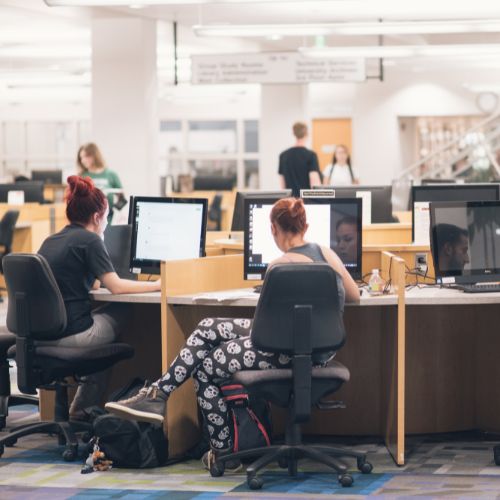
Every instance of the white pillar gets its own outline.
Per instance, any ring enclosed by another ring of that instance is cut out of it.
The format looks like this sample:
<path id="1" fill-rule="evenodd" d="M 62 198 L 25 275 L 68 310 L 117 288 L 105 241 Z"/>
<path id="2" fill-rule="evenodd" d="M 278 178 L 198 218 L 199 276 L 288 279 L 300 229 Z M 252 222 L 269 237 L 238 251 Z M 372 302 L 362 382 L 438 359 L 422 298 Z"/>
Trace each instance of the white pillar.
<path id="1" fill-rule="evenodd" d="M 157 144 L 159 131 L 157 108 L 156 21 L 130 17 L 122 18 L 101 18 L 92 20 L 92 138 L 101 149 L 107 165 L 119 175 L 127 195 L 157 195 L 159 191 L 158 150 Z"/>
<path id="2" fill-rule="evenodd" d="M 294 144 L 295 140 L 292 131 L 293 124 L 298 121 L 309 123 L 307 114 L 308 106 L 308 89 L 306 85 L 266 85 L 261 87 L 261 104 L 259 130 L 259 140 L 260 156 L 259 167 L 260 189 L 274 189 L 279 188 L 278 170 L 280 153 Z M 311 126 L 308 131 L 311 132 Z"/>

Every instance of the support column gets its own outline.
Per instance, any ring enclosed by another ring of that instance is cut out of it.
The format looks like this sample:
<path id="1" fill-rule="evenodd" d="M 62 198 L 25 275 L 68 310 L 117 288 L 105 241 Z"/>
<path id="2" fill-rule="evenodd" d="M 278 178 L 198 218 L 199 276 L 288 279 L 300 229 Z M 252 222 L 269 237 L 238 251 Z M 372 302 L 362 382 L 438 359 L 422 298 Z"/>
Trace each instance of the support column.
<path id="1" fill-rule="evenodd" d="M 295 122 L 300 121 L 308 123 L 311 134 L 311 128 L 307 114 L 308 106 L 308 85 L 266 85 L 261 86 L 261 108 L 259 130 L 260 158 L 259 165 L 260 189 L 279 189 L 278 170 L 280 153 L 294 144 L 295 140 L 292 131 L 292 127 Z"/>
<path id="2" fill-rule="evenodd" d="M 128 17 L 93 19 L 92 24 L 92 137 L 101 149 L 107 165 L 119 175 L 127 195 L 157 195 L 159 191 L 158 150 L 157 143 L 159 135 L 156 54 L 156 21 Z"/>

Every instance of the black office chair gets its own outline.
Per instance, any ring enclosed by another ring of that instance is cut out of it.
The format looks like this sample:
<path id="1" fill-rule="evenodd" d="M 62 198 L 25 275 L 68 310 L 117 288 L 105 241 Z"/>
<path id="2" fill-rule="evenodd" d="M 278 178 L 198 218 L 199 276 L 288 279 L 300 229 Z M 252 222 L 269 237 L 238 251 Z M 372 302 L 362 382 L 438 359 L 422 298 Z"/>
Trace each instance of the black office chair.
<path id="1" fill-rule="evenodd" d="M 16 336 L 8 331 L 6 327 L 0 329 L 0 431 L 5 427 L 9 407 L 28 404 L 34 405 L 38 406 L 38 397 L 27 395 L 11 395 L 10 387 L 11 383 L 10 381 L 8 351 L 16 342 Z"/>
<path id="2" fill-rule="evenodd" d="M 8 434 L 0 439 L 0 457 L 4 451 L 4 446 L 13 446 L 20 437 L 36 433 L 52 433 L 58 435 L 59 443 L 67 445 L 62 457 L 67 461 L 73 461 L 77 457 L 78 445 L 75 433 L 90 431 L 89 423 L 69 421 L 69 413 L 66 377 L 73 376 L 77 381 L 79 377 L 103 371 L 121 360 L 132 357 L 134 350 L 128 344 L 116 343 L 87 347 L 38 346 L 36 342 L 60 339 L 66 328 L 67 321 L 64 303 L 55 279 L 47 262 L 42 256 L 34 254 L 11 254 L 3 258 L 3 267 L 9 296 L 7 318 L 7 328 L 16 335 L 16 345 L 9 349 L 8 356 L 15 356 L 17 367 L 18 386 L 22 393 L 35 394 L 37 388 L 55 390 L 55 421 L 44 421 L 15 428 Z"/>
<path id="3" fill-rule="evenodd" d="M 1 259 L 12 251 L 12 245 L 15 227 L 20 213 L 18 210 L 8 210 L 4 215 L 0 221 L 0 273 L 4 274 L 3 273 L 3 269 Z M 0 302 L 3 302 L 3 298 L 0 294 Z M 5 290 L 5 288 L 1 287 L 0 290 Z"/>
<path id="4" fill-rule="evenodd" d="M 332 361 L 325 367 L 313 366 L 319 355 L 336 351 L 345 343 L 345 333 L 342 316 L 339 308 L 336 275 L 330 265 L 319 263 L 305 264 L 282 264 L 272 267 L 267 273 L 255 314 L 251 337 L 254 346 L 263 351 L 287 354 L 293 358 L 291 369 L 275 369 L 236 372 L 231 381 L 243 385 L 250 393 L 289 409 L 284 444 L 219 456 L 210 471 L 213 477 L 224 474 L 224 462 L 237 458 L 260 457 L 247 468 L 247 479 L 250 489 L 260 489 L 263 483 L 257 472 L 271 462 L 277 462 L 283 467 L 287 467 L 290 475 L 296 476 L 298 458 L 305 457 L 324 464 L 335 470 L 342 486 L 352 486 L 353 478 L 347 471 L 347 467 L 334 457 L 356 457 L 358 469 L 364 473 L 370 473 L 373 467 L 366 459 L 366 453 L 347 450 L 330 446 L 302 445 L 300 424 L 309 420 L 312 404 L 324 409 L 334 409 L 342 406 L 339 402 L 321 401 L 324 397 L 338 390 L 350 377 L 348 369 L 337 361 Z"/>
<path id="5" fill-rule="evenodd" d="M 222 222 L 222 194 L 215 194 L 208 210 L 208 220 L 215 223 L 213 230 L 220 231 Z"/>

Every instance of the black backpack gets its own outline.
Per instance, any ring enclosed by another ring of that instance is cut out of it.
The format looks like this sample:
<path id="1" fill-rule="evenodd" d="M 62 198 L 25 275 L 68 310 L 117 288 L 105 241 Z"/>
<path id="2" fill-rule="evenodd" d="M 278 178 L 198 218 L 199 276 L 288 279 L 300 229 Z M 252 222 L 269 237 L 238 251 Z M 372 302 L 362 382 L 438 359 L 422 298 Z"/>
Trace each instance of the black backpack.
<path id="1" fill-rule="evenodd" d="M 271 446 L 272 427 L 270 406 L 268 402 L 259 398 L 250 397 L 244 387 L 239 384 L 230 384 L 221 387 L 221 391 L 228 407 L 229 413 L 229 424 L 234 452 L 267 446 Z"/>
<path id="2" fill-rule="evenodd" d="M 88 452 L 91 453 L 96 445 L 104 452 L 107 459 L 112 460 L 114 467 L 133 468 L 147 468 L 165 465 L 168 460 L 168 439 L 164 436 L 163 426 L 144 422 L 138 422 L 124 419 L 111 414 L 105 413 L 95 417 L 93 421 L 93 437 L 88 445 Z M 138 391 L 148 383 L 142 378 L 135 378 L 126 386 L 113 393 L 110 397 L 111 402 L 128 398 L 138 393 Z"/>
<path id="3" fill-rule="evenodd" d="M 93 424 L 93 437 L 89 444 L 89 452 L 97 445 L 101 451 L 105 453 L 106 458 L 113 461 L 113 467 L 134 468 L 148 468 L 161 466 L 166 464 L 168 459 L 168 441 L 164 434 L 163 426 L 149 423 L 131 421 L 109 414 L 105 414 L 96 418 Z"/>

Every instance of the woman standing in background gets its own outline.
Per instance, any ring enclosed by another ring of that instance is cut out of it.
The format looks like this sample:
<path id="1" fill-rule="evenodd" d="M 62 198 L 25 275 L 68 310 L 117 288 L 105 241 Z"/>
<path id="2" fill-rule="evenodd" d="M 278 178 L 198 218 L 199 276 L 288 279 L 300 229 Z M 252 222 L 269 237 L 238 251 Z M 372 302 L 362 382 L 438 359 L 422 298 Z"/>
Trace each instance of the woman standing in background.
<path id="1" fill-rule="evenodd" d="M 79 175 L 83 177 L 90 177 L 93 181 L 95 186 L 107 195 L 108 203 L 110 210 L 110 220 L 112 215 L 112 208 L 116 205 L 114 194 L 108 191 L 115 189 L 122 189 L 122 184 L 117 174 L 113 171 L 106 167 L 101 152 L 95 143 L 88 143 L 81 146 L 78 151 L 77 160 L 77 164 L 79 171 Z"/>
<path id="2" fill-rule="evenodd" d="M 330 186 L 347 186 L 360 183 L 355 177 L 353 173 L 348 147 L 344 145 L 337 145 L 335 149 L 331 163 L 324 168 L 323 175 L 323 184 Z"/>

